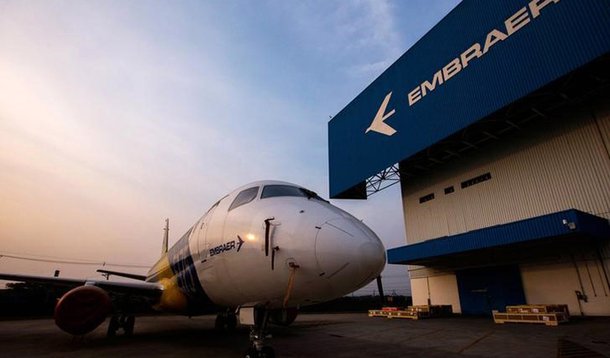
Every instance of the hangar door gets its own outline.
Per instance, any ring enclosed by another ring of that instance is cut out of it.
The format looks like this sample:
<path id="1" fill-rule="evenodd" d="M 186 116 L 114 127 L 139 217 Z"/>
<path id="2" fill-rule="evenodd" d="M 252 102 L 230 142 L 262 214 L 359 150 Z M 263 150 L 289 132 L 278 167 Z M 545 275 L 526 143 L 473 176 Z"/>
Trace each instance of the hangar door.
<path id="1" fill-rule="evenodd" d="M 500 266 L 502 267 L 482 268 L 457 271 L 456 274 L 462 313 L 468 315 L 491 315 L 491 310 L 505 311 L 506 305 L 512 305 L 525 304 L 525 297 L 522 284 L 520 272 L 518 266 Z"/>

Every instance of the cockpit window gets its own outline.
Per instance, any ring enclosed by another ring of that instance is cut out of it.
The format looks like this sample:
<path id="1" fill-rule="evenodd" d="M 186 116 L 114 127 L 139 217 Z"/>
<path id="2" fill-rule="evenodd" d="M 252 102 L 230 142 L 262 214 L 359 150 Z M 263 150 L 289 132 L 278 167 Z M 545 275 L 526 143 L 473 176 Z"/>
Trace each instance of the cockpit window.
<path id="1" fill-rule="evenodd" d="M 214 209 L 219 205 L 221 201 L 227 197 L 227 195 L 226 195 L 223 197 L 214 204 L 208 209 L 204 215 L 204 216 L 211 212 Z"/>
<path id="2" fill-rule="evenodd" d="M 268 185 L 264 187 L 261 195 L 261 199 L 275 197 L 284 197 L 288 196 L 295 197 L 304 197 L 310 199 L 322 199 L 314 192 L 306 189 L 293 186 L 289 185 L 281 185 Z"/>
<path id="3" fill-rule="evenodd" d="M 257 195 L 259 187 L 254 187 L 243 190 L 239 193 L 234 200 L 230 206 L 228 210 L 229 211 L 230 211 L 238 207 L 248 203 L 255 199 Z"/>

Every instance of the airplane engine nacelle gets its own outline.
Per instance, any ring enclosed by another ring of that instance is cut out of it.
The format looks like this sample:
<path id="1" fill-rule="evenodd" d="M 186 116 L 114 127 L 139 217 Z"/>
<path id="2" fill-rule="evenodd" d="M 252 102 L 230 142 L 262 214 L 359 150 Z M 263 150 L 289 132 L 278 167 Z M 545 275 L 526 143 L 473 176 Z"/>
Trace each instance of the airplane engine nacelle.
<path id="1" fill-rule="evenodd" d="M 280 309 L 272 311 L 269 318 L 272 323 L 283 326 L 287 326 L 294 322 L 298 314 L 298 308 L 288 308 L 286 309 Z"/>
<path id="2" fill-rule="evenodd" d="M 82 335 L 92 331 L 101 324 L 112 310 L 112 303 L 110 297 L 107 292 L 100 288 L 95 286 L 80 286 L 69 291 L 57 302 L 54 313 L 55 323 L 59 328 L 68 333 L 75 335 Z"/>

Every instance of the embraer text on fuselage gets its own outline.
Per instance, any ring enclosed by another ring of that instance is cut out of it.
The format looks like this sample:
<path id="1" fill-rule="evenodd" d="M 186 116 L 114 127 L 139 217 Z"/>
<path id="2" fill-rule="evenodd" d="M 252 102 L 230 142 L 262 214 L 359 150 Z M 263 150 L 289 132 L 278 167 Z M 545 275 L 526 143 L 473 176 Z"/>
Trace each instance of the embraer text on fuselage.
<path id="1" fill-rule="evenodd" d="M 236 248 L 236 244 L 235 240 L 228 242 L 217 246 L 209 250 L 209 256 L 213 256 L 224 252 L 232 250 Z"/>
<path id="2" fill-rule="evenodd" d="M 423 82 L 408 93 L 408 100 L 409 106 L 412 106 L 428 94 L 445 83 L 467 67 L 472 60 L 482 57 L 487 54 L 494 45 L 501 41 L 507 40 L 510 36 L 522 28 L 541 15 L 541 10 L 551 4 L 557 3 L 561 0 L 531 0 L 527 6 L 522 7 L 504 21 L 504 31 L 494 28 L 487 35 L 483 43 L 476 42 L 462 53 L 433 74 L 431 81 L 427 80 Z"/>

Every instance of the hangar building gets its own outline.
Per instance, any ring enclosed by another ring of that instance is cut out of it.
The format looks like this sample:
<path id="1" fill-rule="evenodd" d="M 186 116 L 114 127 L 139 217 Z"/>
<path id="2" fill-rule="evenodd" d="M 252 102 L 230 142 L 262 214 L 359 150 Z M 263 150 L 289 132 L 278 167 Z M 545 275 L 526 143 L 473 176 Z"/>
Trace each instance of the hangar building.
<path id="1" fill-rule="evenodd" d="M 329 122 L 330 197 L 362 199 L 395 183 L 400 183 L 407 245 L 388 250 L 388 263 L 406 265 L 409 272 L 414 304 L 451 304 L 456 312 L 467 314 L 488 314 L 509 304 L 568 304 L 572 315 L 610 315 L 610 3 L 606 0 L 524 0 L 504 1 L 464 0 Z"/>

